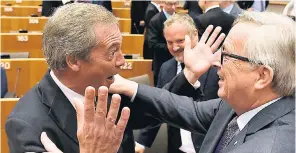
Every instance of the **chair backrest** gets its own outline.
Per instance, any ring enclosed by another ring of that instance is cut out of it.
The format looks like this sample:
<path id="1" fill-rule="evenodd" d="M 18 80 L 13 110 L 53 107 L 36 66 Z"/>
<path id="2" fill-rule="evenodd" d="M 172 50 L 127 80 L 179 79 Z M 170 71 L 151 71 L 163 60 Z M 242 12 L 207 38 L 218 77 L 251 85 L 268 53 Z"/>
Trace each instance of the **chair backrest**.
<path id="1" fill-rule="evenodd" d="M 6 72 L 4 68 L 2 66 L 1 69 L 1 97 L 2 99 L 7 92 L 8 91 L 7 82 Z"/>
<path id="2" fill-rule="evenodd" d="M 134 77 L 128 78 L 128 79 L 136 82 L 140 84 L 150 85 L 149 77 L 148 74 L 144 74 L 144 75 Z"/>

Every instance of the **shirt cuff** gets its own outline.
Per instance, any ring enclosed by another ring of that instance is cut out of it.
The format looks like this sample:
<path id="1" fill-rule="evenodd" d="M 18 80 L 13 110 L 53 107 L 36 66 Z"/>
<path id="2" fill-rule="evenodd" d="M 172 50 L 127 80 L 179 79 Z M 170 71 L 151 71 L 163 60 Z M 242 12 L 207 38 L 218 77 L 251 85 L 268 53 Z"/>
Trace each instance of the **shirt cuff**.
<path id="1" fill-rule="evenodd" d="M 134 100 L 136 96 L 138 89 L 139 84 L 137 84 L 136 92 L 134 93 L 130 101 L 133 102 L 134 102 Z"/>
<path id="2" fill-rule="evenodd" d="M 145 146 L 136 142 L 135 142 L 137 146 L 141 148 L 141 149 L 145 149 Z"/>
<path id="3" fill-rule="evenodd" d="M 201 85 L 199 81 L 197 80 L 194 84 L 190 84 L 196 89 L 198 89 L 200 86 Z"/>

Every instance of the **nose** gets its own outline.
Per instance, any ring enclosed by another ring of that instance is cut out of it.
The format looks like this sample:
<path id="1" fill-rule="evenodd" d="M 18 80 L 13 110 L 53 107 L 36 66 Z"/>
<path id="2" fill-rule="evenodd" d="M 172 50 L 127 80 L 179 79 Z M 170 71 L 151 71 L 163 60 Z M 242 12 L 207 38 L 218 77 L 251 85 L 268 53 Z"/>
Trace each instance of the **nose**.
<path id="1" fill-rule="evenodd" d="M 218 51 L 214 53 L 213 58 L 212 65 L 217 67 L 220 68 L 221 68 L 222 64 L 221 66 L 221 50 L 219 49 Z"/>
<path id="2" fill-rule="evenodd" d="M 120 51 L 116 61 L 116 66 L 120 67 L 120 66 L 124 65 L 125 61 L 125 59 L 123 53 Z"/>
<path id="3" fill-rule="evenodd" d="M 180 47 L 174 44 L 173 45 L 173 51 L 178 51 L 178 50 Z"/>
<path id="4" fill-rule="evenodd" d="M 172 7 L 172 8 L 175 12 L 176 7 L 174 4 Z"/>

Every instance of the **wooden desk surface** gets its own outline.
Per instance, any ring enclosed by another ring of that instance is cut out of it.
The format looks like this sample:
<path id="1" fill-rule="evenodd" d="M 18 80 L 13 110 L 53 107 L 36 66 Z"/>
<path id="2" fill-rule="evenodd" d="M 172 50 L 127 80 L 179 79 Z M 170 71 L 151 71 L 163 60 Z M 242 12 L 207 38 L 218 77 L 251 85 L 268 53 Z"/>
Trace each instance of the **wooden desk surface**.
<path id="1" fill-rule="evenodd" d="M 42 7 L 40 6 L 1 6 L 1 15 L 4 16 L 23 16 L 21 17 L 31 16 L 33 14 L 37 14 L 35 15 L 41 16 Z"/>
<path id="2" fill-rule="evenodd" d="M 37 6 L 42 5 L 42 0 L 1 0 L 1 5 L 12 4 L 10 5 L 16 6 L 14 5 L 19 6 Z"/>
<path id="3" fill-rule="evenodd" d="M 33 32 L 42 32 L 44 28 L 44 26 L 48 18 L 49 17 L 11 17 L 3 16 L 1 17 L 0 17 L 2 25 L 1 26 L 1 31 L 2 33 L 17 32 L 20 30 L 18 29 L 24 29 Z M 131 27 L 131 19 L 121 18 L 117 18 L 119 23 L 119 28 L 121 32 L 130 33 Z"/>
<path id="4" fill-rule="evenodd" d="M 0 65 L 6 69 L 6 73 L 8 81 L 8 91 L 10 92 L 14 91 L 15 86 L 17 85 L 16 90 L 16 95 L 20 97 L 24 95 L 26 92 L 40 81 L 46 73 L 48 69 L 48 67 L 44 58 L 30 58 L 26 59 L 2 59 L 0 63 Z M 147 74 L 149 75 L 150 82 L 153 82 L 152 61 L 153 60 L 126 60 L 126 61 L 125 65 L 121 67 L 120 75 L 126 78 L 128 78 L 142 75 Z M 19 75 L 17 84 L 16 85 L 17 75 L 18 77 Z"/>

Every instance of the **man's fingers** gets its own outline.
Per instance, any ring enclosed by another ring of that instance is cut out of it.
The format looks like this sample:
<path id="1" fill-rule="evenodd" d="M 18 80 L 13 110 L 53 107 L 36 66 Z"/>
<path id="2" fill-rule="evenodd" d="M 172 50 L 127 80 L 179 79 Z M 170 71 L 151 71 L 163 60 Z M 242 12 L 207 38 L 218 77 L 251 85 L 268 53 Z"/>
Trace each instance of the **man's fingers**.
<path id="1" fill-rule="evenodd" d="M 225 38 L 225 34 L 223 33 L 221 33 L 218 38 L 215 42 L 211 47 L 212 52 L 215 52 L 218 48 Z"/>
<path id="2" fill-rule="evenodd" d="M 98 126 L 104 125 L 105 120 L 107 112 L 107 108 L 108 92 L 108 88 L 104 86 L 100 86 L 102 87 L 99 87 L 98 92 L 98 97 L 96 109 L 96 118 L 95 120 L 97 125 L 100 125 Z"/>
<path id="3" fill-rule="evenodd" d="M 85 91 L 84 106 L 84 121 L 86 124 L 94 122 L 94 116 L 95 112 L 94 105 L 95 89 L 93 87 L 89 86 L 90 87 L 87 87 Z"/>
<path id="4" fill-rule="evenodd" d="M 107 129 L 112 129 L 112 126 L 113 128 L 116 121 L 118 114 L 119 109 L 121 100 L 121 98 L 118 94 L 114 94 L 112 97 L 112 101 L 109 109 L 108 116 L 106 122 L 106 129 L 109 130 Z"/>
<path id="5" fill-rule="evenodd" d="M 120 118 L 116 126 L 115 133 L 116 138 L 121 140 L 122 138 L 126 127 L 130 116 L 130 109 L 128 107 L 124 107 L 122 110 Z"/>
<path id="6" fill-rule="evenodd" d="M 189 36 L 187 35 L 185 35 L 185 45 L 184 50 L 185 52 L 191 50 L 191 40 Z"/>
<path id="7" fill-rule="evenodd" d="M 213 29 L 213 25 L 209 25 L 204 32 L 199 42 L 202 43 L 206 44 L 206 42 L 209 36 Z"/>
<path id="8" fill-rule="evenodd" d="M 42 132 L 41 135 L 41 141 L 45 148 L 47 152 L 56 153 L 62 153 L 62 151 L 58 149 L 54 143 L 50 140 L 45 132 Z"/>
<path id="9" fill-rule="evenodd" d="M 209 46 L 211 46 L 214 42 L 217 37 L 222 29 L 222 28 L 218 26 L 219 27 L 216 27 L 214 31 L 211 35 L 206 44 Z"/>
<path id="10" fill-rule="evenodd" d="M 78 129 L 81 129 L 83 124 L 84 114 L 84 106 L 83 102 L 79 101 L 78 99 L 74 99 L 74 104 L 76 109 L 77 119 L 77 125 Z"/>

